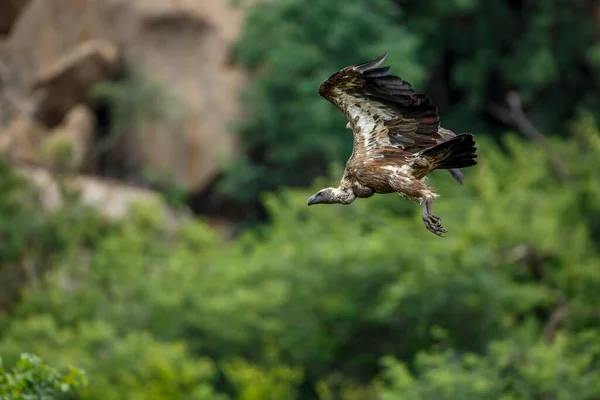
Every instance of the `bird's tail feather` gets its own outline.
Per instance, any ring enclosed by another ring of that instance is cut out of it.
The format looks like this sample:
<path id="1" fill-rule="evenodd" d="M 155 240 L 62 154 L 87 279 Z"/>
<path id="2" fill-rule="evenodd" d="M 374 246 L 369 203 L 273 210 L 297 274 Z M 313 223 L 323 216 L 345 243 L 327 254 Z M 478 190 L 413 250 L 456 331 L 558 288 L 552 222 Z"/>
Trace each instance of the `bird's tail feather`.
<path id="1" fill-rule="evenodd" d="M 460 169 L 456 169 L 454 168 L 449 170 L 450 173 L 458 183 L 462 185 L 464 181 L 464 175 Z"/>
<path id="2" fill-rule="evenodd" d="M 458 168 L 466 168 L 477 164 L 475 158 L 477 157 L 475 143 L 473 135 L 469 134 L 460 134 L 444 142 L 426 149 L 420 152 L 419 156 L 427 160 L 432 169 L 450 169 L 453 176 L 460 182 L 463 180 L 462 172 L 458 171 Z"/>

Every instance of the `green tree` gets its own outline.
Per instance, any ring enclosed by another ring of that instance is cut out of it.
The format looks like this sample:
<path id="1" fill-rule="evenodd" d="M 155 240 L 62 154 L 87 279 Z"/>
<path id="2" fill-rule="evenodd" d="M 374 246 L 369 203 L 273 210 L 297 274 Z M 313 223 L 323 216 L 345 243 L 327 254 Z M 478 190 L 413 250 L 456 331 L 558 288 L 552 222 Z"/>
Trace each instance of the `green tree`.
<path id="1" fill-rule="evenodd" d="M 376 384 L 381 400 L 453 400 L 457 399 L 508 400 L 533 400 L 541 398 L 591 400 L 600 397 L 600 348 L 598 344 L 598 335 L 595 329 L 574 334 L 559 335 L 552 344 L 545 343 L 534 336 L 508 339 L 491 343 L 486 354 L 459 354 L 451 350 L 438 350 L 420 354 L 417 358 L 415 372 L 410 372 L 406 365 L 391 358 L 384 359 L 385 370 Z"/>
<path id="2" fill-rule="evenodd" d="M 414 1 L 396 0 L 405 17 L 399 22 L 412 34 L 420 39 L 419 56 L 428 72 L 428 92 L 433 96 L 450 126 L 459 126 L 464 130 L 504 132 L 506 124 L 514 128 L 515 123 L 507 112 L 506 95 L 509 90 L 515 90 L 519 93 L 527 111 L 536 125 L 552 134 L 567 134 L 569 128 L 564 124 L 583 109 L 597 114 L 600 105 L 596 95 L 600 74 L 600 46 L 597 40 L 597 24 L 593 18 L 597 5 L 595 1 L 543 0 L 534 2 L 502 0 L 492 2 L 480 0 L 442 0 Z"/>
<path id="3" fill-rule="evenodd" d="M 58 189 L 65 201 L 64 207 L 60 207 L 56 213 L 49 217 L 49 198 L 43 195 L 38 188 L 5 160 L 0 157 L 0 326 L 4 312 L 8 312 L 19 298 L 24 287 L 28 284 L 41 279 L 59 257 L 73 248 L 92 247 L 96 237 L 111 229 L 111 223 L 96 213 L 79 205 L 78 196 L 69 186 L 58 183 Z"/>
<path id="4" fill-rule="evenodd" d="M 85 369 L 90 377 L 90 384 L 80 390 L 79 399 L 159 399 L 222 400 L 226 398 L 214 391 L 211 382 L 214 377 L 215 370 L 211 360 L 191 356 L 182 342 L 160 342 L 152 338 L 150 333 L 138 331 L 120 335 L 115 328 L 103 321 L 83 321 L 72 327 L 59 328 L 50 315 L 30 317 L 13 323 L 0 344 L 0 352 L 9 363 L 16 358 L 18 349 L 28 349 L 42 355 L 47 359 L 53 359 L 55 364 L 60 366 L 75 365 Z"/>

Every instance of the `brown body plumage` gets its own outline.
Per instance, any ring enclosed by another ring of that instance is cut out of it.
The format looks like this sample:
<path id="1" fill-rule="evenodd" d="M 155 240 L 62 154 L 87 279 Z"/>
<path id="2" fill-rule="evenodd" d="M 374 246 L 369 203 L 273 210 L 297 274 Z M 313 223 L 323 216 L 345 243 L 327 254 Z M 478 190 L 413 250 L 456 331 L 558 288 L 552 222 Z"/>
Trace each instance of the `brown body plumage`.
<path id="1" fill-rule="evenodd" d="M 389 67 L 379 67 L 386 58 L 386 54 L 376 60 L 344 68 L 331 76 L 320 85 L 319 94 L 328 100 L 344 113 L 349 121 L 347 127 L 353 130 L 354 144 L 352 154 L 348 161 L 339 187 L 323 189 L 309 199 L 308 204 L 349 204 L 357 198 L 366 198 L 378 193 L 382 194 L 398 192 L 403 198 L 421 203 L 423 220 L 427 229 L 440 236 L 446 232 L 437 216 L 433 215 L 431 209 L 432 200 L 439 196 L 422 179 L 434 169 L 449 169 L 456 180 L 462 184 L 463 176 L 459 169 L 475 165 L 476 156 L 473 136 L 469 134 L 456 135 L 451 131 L 441 127 L 436 107 L 427 96 L 415 93 L 410 84 L 391 74 Z"/>

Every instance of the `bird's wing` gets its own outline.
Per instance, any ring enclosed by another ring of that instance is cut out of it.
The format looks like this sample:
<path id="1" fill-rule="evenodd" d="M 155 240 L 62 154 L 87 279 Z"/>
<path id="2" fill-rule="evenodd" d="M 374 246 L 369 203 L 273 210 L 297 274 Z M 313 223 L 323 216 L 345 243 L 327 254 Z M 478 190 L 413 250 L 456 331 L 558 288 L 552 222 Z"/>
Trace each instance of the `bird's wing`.
<path id="1" fill-rule="evenodd" d="M 319 86 L 319 94 L 333 104 L 345 114 L 354 133 L 355 144 L 362 144 L 368 154 L 381 146 L 393 146 L 406 151 L 410 151 L 419 148 L 426 148 L 436 144 L 442 139 L 438 132 L 440 124 L 437 108 L 427 96 L 415 93 L 410 84 L 398 77 L 390 74 L 390 67 L 380 67 L 388 53 L 372 61 L 347 67 L 333 74 Z"/>

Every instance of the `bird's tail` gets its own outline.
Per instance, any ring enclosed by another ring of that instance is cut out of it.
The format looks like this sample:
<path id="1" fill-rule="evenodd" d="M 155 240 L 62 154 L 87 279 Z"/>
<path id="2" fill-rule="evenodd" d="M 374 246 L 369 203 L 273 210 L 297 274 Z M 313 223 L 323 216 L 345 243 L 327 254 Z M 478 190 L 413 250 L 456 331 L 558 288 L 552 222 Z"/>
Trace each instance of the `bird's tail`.
<path id="1" fill-rule="evenodd" d="M 460 169 L 449 169 L 450 174 L 451 174 L 458 183 L 462 185 L 464 181 L 464 175 Z"/>
<path id="2" fill-rule="evenodd" d="M 459 171 L 452 171 L 461 168 L 466 168 L 477 164 L 475 158 L 477 157 L 474 138 L 472 134 L 459 134 L 451 139 L 426 149 L 419 153 L 419 157 L 426 159 L 431 169 L 450 169 L 450 172 L 461 172 Z M 462 176 L 457 176 L 453 173 L 452 175 L 460 182 Z"/>

